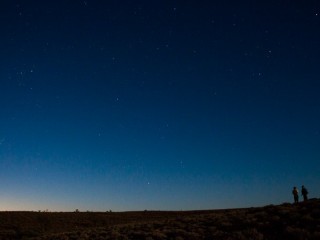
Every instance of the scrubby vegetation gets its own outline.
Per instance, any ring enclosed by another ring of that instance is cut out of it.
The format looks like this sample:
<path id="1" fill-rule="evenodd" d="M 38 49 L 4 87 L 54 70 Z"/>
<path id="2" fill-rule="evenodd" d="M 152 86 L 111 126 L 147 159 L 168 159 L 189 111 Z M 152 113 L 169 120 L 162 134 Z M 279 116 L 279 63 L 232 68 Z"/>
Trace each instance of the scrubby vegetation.
<path id="1" fill-rule="evenodd" d="M 121 240 L 136 239 L 154 240 L 169 239 L 179 240 L 186 239 L 264 239 L 320 239 L 320 200 L 313 199 L 305 203 L 293 204 L 284 204 L 277 206 L 271 205 L 259 208 L 236 209 L 204 211 L 170 212 L 153 211 L 114 213 L 110 212 L 102 213 L 85 212 L 63 213 L 10 212 L 0 212 L 0 239 L 23 239 L 54 240 L 63 239 L 67 240 L 76 239 L 84 240 L 91 239 L 117 239 Z"/>

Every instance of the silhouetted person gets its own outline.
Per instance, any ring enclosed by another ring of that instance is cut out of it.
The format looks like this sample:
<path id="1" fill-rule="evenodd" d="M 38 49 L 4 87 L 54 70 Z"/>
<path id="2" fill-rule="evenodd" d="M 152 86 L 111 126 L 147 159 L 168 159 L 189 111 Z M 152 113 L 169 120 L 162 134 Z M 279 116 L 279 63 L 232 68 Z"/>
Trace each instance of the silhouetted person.
<path id="1" fill-rule="evenodd" d="M 303 200 L 306 201 L 308 200 L 308 195 L 307 197 L 308 193 L 308 192 L 306 188 L 302 185 L 301 194 L 303 196 Z"/>
<path id="2" fill-rule="evenodd" d="M 297 187 L 294 187 L 292 191 L 292 193 L 294 197 L 294 202 L 297 203 L 298 203 L 299 199 L 299 193 Z"/>

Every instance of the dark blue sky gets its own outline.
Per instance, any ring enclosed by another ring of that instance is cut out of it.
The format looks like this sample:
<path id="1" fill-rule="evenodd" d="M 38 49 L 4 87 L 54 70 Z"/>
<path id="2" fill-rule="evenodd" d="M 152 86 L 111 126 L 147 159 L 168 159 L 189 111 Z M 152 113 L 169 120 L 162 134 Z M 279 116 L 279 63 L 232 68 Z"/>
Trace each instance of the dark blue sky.
<path id="1" fill-rule="evenodd" d="M 0 104 L 1 109 L 0 126 L 0 210 L 36 210 L 40 209 L 61 210 L 139 210 L 148 209 L 177 210 L 243 207 L 292 201 L 291 187 L 304 185 L 309 189 L 310 197 L 319 197 L 320 169 L 320 81 L 319 59 L 320 53 L 320 5 L 318 1 L 133 1 L 88 1 L 2 1 L 0 8 Z"/>

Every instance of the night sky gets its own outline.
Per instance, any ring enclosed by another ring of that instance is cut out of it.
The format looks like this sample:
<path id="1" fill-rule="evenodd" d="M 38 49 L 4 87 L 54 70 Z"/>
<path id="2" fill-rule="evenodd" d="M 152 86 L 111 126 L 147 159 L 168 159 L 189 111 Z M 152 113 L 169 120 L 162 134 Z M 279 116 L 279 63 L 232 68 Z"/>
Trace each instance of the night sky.
<path id="1" fill-rule="evenodd" d="M 76 209 L 97 211 L 158 210 L 181 210 L 250 207 L 294 201 L 290 190 L 304 184 L 312 197 L 320 197 L 320 4 L 318 0 L 238 1 L 200 1 L 196 0 L 146 1 L 111 0 L 103 1 L 19 1 L 9 0 L 0 2 L 0 210 L 31 210 L 72 211 Z"/>

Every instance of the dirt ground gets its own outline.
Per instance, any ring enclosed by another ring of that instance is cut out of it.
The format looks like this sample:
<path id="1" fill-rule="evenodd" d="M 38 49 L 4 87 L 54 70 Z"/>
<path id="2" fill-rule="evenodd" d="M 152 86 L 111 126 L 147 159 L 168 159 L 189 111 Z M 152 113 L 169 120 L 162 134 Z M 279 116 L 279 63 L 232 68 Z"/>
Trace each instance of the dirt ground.
<path id="1" fill-rule="evenodd" d="M 66 240 L 73 239 L 117 239 L 121 240 L 131 239 L 148 240 L 173 239 L 177 240 L 186 239 L 289 239 L 320 239 L 320 199 L 312 199 L 305 203 L 294 204 L 286 203 L 276 206 L 272 205 L 256 208 L 198 211 L 179 211 L 175 212 L 157 211 L 127 212 L 45 212 L 0 212 L 0 239 L 41 239 L 54 240 L 62 239 Z"/>

